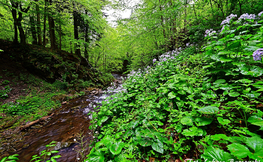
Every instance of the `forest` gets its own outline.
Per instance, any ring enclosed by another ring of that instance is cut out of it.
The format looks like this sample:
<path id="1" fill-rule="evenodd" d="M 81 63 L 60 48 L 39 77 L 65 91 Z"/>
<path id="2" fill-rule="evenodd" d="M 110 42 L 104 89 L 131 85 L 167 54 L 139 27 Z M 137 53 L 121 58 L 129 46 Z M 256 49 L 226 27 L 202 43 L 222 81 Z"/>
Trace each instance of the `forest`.
<path id="1" fill-rule="evenodd" d="M 113 0 L 0 0 L 0 162 L 38 162 L 42 161 L 73 162 L 77 161 L 94 162 L 124 162 L 128 161 L 149 162 L 163 161 L 164 162 L 211 161 L 238 162 L 243 161 L 258 162 L 263 161 L 263 16 L 263 1 L 253 0 Z M 123 11 L 132 12 L 128 18 L 120 16 Z M 109 17 L 115 17 L 110 22 Z"/>

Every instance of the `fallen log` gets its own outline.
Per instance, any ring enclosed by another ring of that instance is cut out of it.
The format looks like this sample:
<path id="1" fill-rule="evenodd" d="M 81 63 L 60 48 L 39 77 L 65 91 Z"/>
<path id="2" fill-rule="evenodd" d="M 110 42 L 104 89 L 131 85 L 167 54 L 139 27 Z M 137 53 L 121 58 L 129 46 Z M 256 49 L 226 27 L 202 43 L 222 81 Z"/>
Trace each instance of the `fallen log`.
<path id="1" fill-rule="evenodd" d="M 42 121 L 44 121 L 54 115 L 54 113 L 50 114 L 52 115 L 46 116 L 36 120 L 29 123 L 24 126 L 22 126 L 18 129 L 21 131 L 33 125 Z"/>

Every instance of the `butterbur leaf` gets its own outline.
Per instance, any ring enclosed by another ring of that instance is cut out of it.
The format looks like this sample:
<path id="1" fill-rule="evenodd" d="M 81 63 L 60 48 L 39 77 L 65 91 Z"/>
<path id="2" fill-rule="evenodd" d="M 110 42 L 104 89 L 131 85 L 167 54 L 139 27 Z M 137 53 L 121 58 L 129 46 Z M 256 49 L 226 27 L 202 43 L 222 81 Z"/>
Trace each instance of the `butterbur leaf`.
<path id="1" fill-rule="evenodd" d="M 193 118 L 190 116 L 186 116 L 181 119 L 181 123 L 184 125 L 192 126 L 193 124 Z"/>
<path id="2" fill-rule="evenodd" d="M 223 119 L 222 117 L 218 117 L 217 119 L 220 124 L 225 125 L 229 124 L 231 121 L 227 119 Z"/>
<path id="3" fill-rule="evenodd" d="M 227 146 L 228 150 L 232 153 L 231 154 L 239 158 L 244 158 L 248 156 L 250 153 L 251 155 L 251 153 L 247 147 L 241 144 L 237 143 L 234 143 Z"/>
<path id="4" fill-rule="evenodd" d="M 168 99 L 172 99 L 176 97 L 176 94 L 174 92 L 170 92 L 168 95 Z"/>
<path id="5" fill-rule="evenodd" d="M 241 79 L 239 80 L 238 81 L 238 82 L 245 83 L 252 83 L 254 81 L 247 79 Z"/>
<path id="6" fill-rule="evenodd" d="M 163 154 L 164 150 L 164 148 L 163 143 L 159 140 L 157 138 L 157 142 L 154 142 L 152 145 L 153 150 L 154 150 L 162 154 Z"/>
<path id="7" fill-rule="evenodd" d="M 259 161 L 257 162 L 262 161 L 263 161 L 263 149 L 253 154 L 253 156 L 250 155 L 249 157 L 254 158 L 252 159 Z"/>
<path id="8" fill-rule="evenodd" d="M 144 147 L 152 145 L 152 140 L 148 139 L 150 140 L 144 139 L 146 138 L 142 138 L 138 141 L 140 145 Z"/>
<path id="9" fill-rule="evenodd" d="M 212 56 L 211 54 L 211 59 L 215 60 L 216 61 L 220 61 L 220 59 L 218 55 L 217 54 L 213 54 Z"/>
<path id="10" fill-rule="evenodd" d="M 104 162 L 105 159 L 104 156 L 103 152 L 99 150 L 97 150 L 93 152 L 88 155 L 89 158 L 84 161 L 87 162 L 96 162 L 94 161 L 99 162 Z"/>
<path id="11" fill-rule="evenodd" d="M 188 129 L 184 129 L 182 133 L 183 135 L 188 136 L 200 136 L 204 135 L 204 131 L 200 128 L 194 127 L 192 127 Z"/>
<path id="12" fill-rule="evenodd" d="M 261 126 L 263 126 L 263 122 L 262 118 L 254 115 L 255 116 L 252 116 L 248 118 L 248 122 L 249 122 L 254 125 Z"/>
<path id="13" fill-rule="evenodd" d="M 118 155 L 114 160 L 117 162 L 127 162 L 131 160 L 127 160 L 125 156 L 122 154 Z"/>
<path id="14" fill-rule="evenodd" d="M 202 156 L 200 157 L 207 161 L 224 161 L 226 162 L 230 160 L 230 159 L 234 159 L 234 157 L 228 153 L 220 149 L 216 148 L 212 146 L 209 146 L 208 148 L 204 150 L 204 154 L 200 155 Z"/>
<path id="15" fill-rule="evenodd" d="M 196 117 L 195 122 L 197 126 L 202 126 L 209 125 L 213 120 L 213 118 L 199 117 L 201 118 L 197 118 Z"/>
<path id="16" fill-rule="evenodd" d="M 222 84 L 226 82 L 226 80 L 224 79 L 219 79 L 215 81 L 214 84 Z"/>
<path id="17" fill-rule="evenodd" d="M 199 113 L 208 114 L 216 114 L 219 110 L 219 108 L 217 107 L 211 106 L 207 106 L 205 107 L 198 110 L 197 111 L 201 112 Z"/>
<path id="18" fill-rule="evenodd" d="M 101 126 L 102 123 L 106 121 L 109 117 L 108 116 L 104 116 L 98 121 L 98 125 Z"/>
<path id="19" fill-rule="evenodd" d="M 211 135 L 211 139 L 217 141 L 221 139 L 228 139 L 228 137 L 224 134 L 214 134 L 216 135 Z"/>
<path id="20" fill-rule="evenodd" d="M 220 55 L 227 55 L 231 53 L 230 51 L 221 51 L 217 54 Z"/>
<path id="21" fill-rule="evenodd" d="M 231 62 L 233 60 L 231 58 L 221 57 L 219 57 L 219 58 L 222 63 L 227 62 Z"/>
<path id="22" fill-rule="evenodd" d="M 238 92 L 230 92 L 229 95 L 231 97 L 236 97 L 240 95 Z"/>
<path id="23" fill-rule="evenodd" d="M 247 138 L 245 142 L 247 146 L 251 147 L 250 148 L 254 150 L 254 152 L 258 152 L 263 150 L 263 139 L 261 139 L 261 138 L 257 136 L 254 136 L 250 138 Z"/>
<path id="24" fill-rule="evenodd" d="M 117 155 L 121 153 L 122 150 L 125 145 L 124 143 L 120 141 L 120 142 L 115 143 L 110 146 L 110 151 L 113 155 Z"/>

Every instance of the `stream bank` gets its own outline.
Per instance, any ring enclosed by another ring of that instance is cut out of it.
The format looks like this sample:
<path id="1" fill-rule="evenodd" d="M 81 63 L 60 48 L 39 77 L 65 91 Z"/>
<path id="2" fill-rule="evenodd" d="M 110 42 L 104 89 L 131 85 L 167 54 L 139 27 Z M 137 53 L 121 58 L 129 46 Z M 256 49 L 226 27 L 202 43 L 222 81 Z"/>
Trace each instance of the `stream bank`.
<path id="1" fill-rule="evenodd" d="M 50 113 L 50 117 L 45 120 L 39 122 L 25 129 L 17 129 L 13 131 L 7 131 L 2 133 L 3 135 L 1 138 L 9 142 L 2 143 L 0 148 L 0 152 L 2 152 L 2 156 L 0 158 L 14 154 L 19 154 L 19 162 L 28 162 L 33 155 L 39 155 L 42 151 L 46 149 L 46 145 L 53 141 L 57 141 L 57 144 L 54 150 L 58 150 L 61 157 L 57 161 L 66 162 L 64 161 L 71 162 L 78 161 L 77 159 L 81 158 L 77 151 L 81 149 L 79 143 L 81 139 L 87 143 L 84 144 L 88 145 L 93 138 L 92 132 L 89 128 L 92 115 L 86 115 L 91 112 L 95 111 L 94 108 L 100 105 L 103 100 L 108 96 L 121 90 L 122 84 L 121 86 L 122 79 L 120 75 L 114 74 L 115 80 L 112 84 L 107 90 L 103 91 L 100 89 L 91 89 L 85 96 L 65 102 L 61 107 L 55 110 Z M 88 148 L 86 148 L 86 152 L 83 154 L 88 154 Z"/>

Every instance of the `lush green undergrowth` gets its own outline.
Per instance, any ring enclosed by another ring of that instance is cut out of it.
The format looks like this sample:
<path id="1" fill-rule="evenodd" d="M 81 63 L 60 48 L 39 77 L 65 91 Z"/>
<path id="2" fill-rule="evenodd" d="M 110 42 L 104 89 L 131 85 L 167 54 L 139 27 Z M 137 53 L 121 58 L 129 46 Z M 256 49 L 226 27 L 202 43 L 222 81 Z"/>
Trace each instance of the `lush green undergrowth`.
<path id="1" fill-rule="evenodd" d="M 244 15 L 236 21 L 231 17 L 226 19 L 228 23 L 222 23 L 223 29 L 218 33 L 211 30 L 207 31 L 207 44 L 201 52 L 197 53 L 194 46 L 188 48 L 181 52 L 177 50 L 160 56 L 159 61 L 154 60 L 155 67 L 149 67 L 144 71 L 132 72 L 124 85 L 126 91 L 114 95 L 102 104 L 98 112 L 94 114 L 94 119 L 91 127 L 94 131 L 95 137 L 93 148 L 86 161 L 125 161 L 148 160 L 151 156 L 162 161 L 191 159 L 196 160 L 221 161 L 242 160 L 251 161 L 263 159 L 263 141 L 262 136 L 263 128 L 262 93 L 263 82 L 262 78 L 263 70 L 261 58 L 263 54 L 259 48 L 263 46 L 263 30 L 262 21 L 259 16 L 255 20 Z"/>
<path id="2" fill-rule="evenodd" d="M 183 50 L 177 50 L 161 55 L 157 60 L 153 60 L 154 66 L 136 72 L 132 71 L 124 85 L 125 90 L 121 93 L 110 96 L 93 116 L 91 128 L 94 132 L 93 148 L 85 161 L 97 162 L 110 161 L 122 162 L 127 161 L 140 161 L 154 159 L 162 161 L 175 160 L 234 161 L 263 161 L 263 118 L 262 94 L 263 88 L 263 69 L 262 58 L 263 34 L 262 17 L 244 14 L 235 22 L 235 15 L 229 16 L 223 24 L 222 30 L 218 33 L 212 30 L 206 30 L 207 43 L 201 51 L 196 51 L 196 46 L 191 46 Z"/>
<path id="3" fill-rule="evenodd" d="M 22 95 L 15 99 L 14 101 L 5 103 L 0 106 L 0 112 L 1 116 L 0 117 L 1 121 L 0 128 L 9 128 L 10 126 L 15 127 L 19 125 L 24 122 L 35 120 L 42 117 L 47 115 L 52 110 L 58 108 L 63 100 L 68 100 L 72 98 L 80 96 L 86 93 L 81 91 L 75 93 L 71 95 L 66 95 L 73 90 L 68 89 L 64 82 L 57 81 L 52 84 L 48 83 L 43 80 L 36 77 L 30 74 L 29 75 L 25 74 L 21 74 L 17 77 L 13 76 L 15 78 L 10 81 L 6 80 L 2 82 L 2 85 L 5 85 L 5 89 L 0 91 L 1 96 L 0 96 L 3 100 L 8 99 L 11 94 L 14 90 L 17 93 L 21 91 L 27 95 Z M 23 85 L 22 90 L 16 83 L 27 85 L 26 89 Z M 11 122 L 14 125 L 10 125 Z M 7 85 L 3 84 L 6 83 Z"/>

